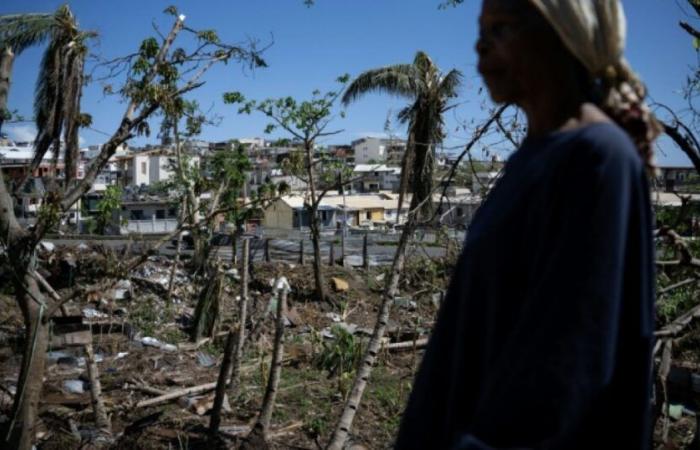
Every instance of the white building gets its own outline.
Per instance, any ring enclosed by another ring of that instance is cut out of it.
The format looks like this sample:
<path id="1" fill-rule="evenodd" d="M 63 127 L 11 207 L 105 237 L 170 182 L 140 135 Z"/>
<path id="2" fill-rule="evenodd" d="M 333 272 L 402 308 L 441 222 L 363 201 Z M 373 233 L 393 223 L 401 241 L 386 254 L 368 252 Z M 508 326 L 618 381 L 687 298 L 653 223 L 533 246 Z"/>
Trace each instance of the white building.
<path id="1" fill-rule="evenodd" d="M 149 185 L 151 185 L 160 182 L 166 181 L 173 175 L 173 171 L 176 162 L 174 157 L 164 154 L 154 154 L 149 157 Z M 196 157 L 198 161 L 198 157 Z"/>
<path id="2" fill-rule="evenodd" d="M 355 190 L 362 192 L 395 191 L 399 189 L 401 174 L 401 167 L 392 167 L 382 164 L 357 164 L 353 170 L 353 178 L 361 177 L 361 179 L 354 183 Z"/>
<path id="3" fill-rule="evenodd" d="M 369 137 L 365 137 L 354 141 L 351 144 L 354 152 L 356 164 L 381 163 L 387 160 L 387 146 L 384 139 Z"/>
<path id="4" fill-rule="evenodd" d="M 147 186 L 168 180 L 173 176 L 173 172 L 176 162 L 176 158 L 170 150 L 162 149 L 157 149 L 141 152 L 133 152 L 116 159 L 119 170 L 120 185 L 124 186 Z M 201 158 L 197 155 L 191 155 L 187 157 L 189 163 L 199 167 Z"/>

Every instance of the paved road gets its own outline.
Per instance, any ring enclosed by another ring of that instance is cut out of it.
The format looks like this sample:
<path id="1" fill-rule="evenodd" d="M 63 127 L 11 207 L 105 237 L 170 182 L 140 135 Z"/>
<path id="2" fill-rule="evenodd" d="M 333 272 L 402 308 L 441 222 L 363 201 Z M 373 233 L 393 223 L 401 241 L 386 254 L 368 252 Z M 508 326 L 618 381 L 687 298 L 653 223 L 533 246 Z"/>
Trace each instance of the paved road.
<path id="1" fill-rule="evenodd" d="M 392 242 L 399 236 L 385 235 L 370 237 L 368 243 L 368 252 L 371 265 L 383 265 L 391 263 L 396 247 Z M 298 262 L 299 258 L 300 239 L 285 239 L 275 238 L 270 241 L 270 256 L 272 260 L 282 260 L 290 262 Z M 99 243 L 108 247 L 121 250 L 130 242 L 125 239 L 93 240 L 65 239 L 48 239 L 48 241 L 61 246 L 77 246 L 84 244 Z M 358 266 L 362 265 L 362 236 L 351 236 L 346 239 L 346 261 L 348 265 Z M 251 239 L 251 260 L 264 260 L 264 239 Z M 416 250 L 416 254 L 426 254 L 432 257 L 439 257 L 444 255 L 444 248 L 425 245 Z M 225 260 L 231 260 L 232 250 L 230 245 L 215 247 L 216 255 Z M 138 254 L 150 245 L 153 241 L 131 242 L 133 253 Z M 306 261 L 310 261 L 313 256 L 312 251 L 312 244 L 310 240 L 304 239 L 304 251 Z M 321 252 L 325 262 L 329 260 L 330 240 L 323 240 L 321 247 Z M 175 246 L 171 243 L 167 243 L 160 249 L 159 254 L 168 255 L 175 255 Z M 334 244 L 334 255 L 337 260 L 341 257 L 341 247 L 339 238 L 333 238 Z M 184 249 L 183 254 L 191 254 L 191 249 Z M 241 247 L 239 243 L 238 250 L 240 256 Z"/>

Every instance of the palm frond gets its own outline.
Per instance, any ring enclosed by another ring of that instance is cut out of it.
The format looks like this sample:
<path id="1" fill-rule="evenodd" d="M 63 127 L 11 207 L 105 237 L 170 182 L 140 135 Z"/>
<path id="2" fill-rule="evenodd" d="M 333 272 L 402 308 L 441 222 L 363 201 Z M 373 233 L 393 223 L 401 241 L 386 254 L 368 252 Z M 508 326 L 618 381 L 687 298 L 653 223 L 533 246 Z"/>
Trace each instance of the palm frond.
<path id="1" fill-rule="evenodd" d="M 61 80 L 62 84 L 61 89 L 64 98 L 62 115 L 64 122 L 64 131 L 65 151 L 64 155 L 65 171 L 65 179 L 66 185 L 76 178 L 79 152 L 79 127 L 80 105 L 82 90 L 84 61 L 87 49 L 79 43 L 73 41 L 71 47 L 67 50 L 65 69 Z"/>
<path id="2" fill-rule="evenodd" d="M 457 97 L 458 93 L 458 89 L 461 84 L 463 76 L 459 70 L 453 69 L 445 75 L 442 79 L 439 84 L 438 91 L 440 97 L 444 99 Z"/>
<path id="3" fill-rule="evenodd" d="M 26 14 L 6 15 L 0 16 L 0 46 L 4 47 L 10 46 L 15 54 L 19 54 L 27 48 L 42 43 L 52 35 L 56 21 L 53 14 Z"/>
<path id="4" fill-rule="evenodd" d="M 347 105 L 367 93 L 377 91 L 410 98 L 414 98 L 421 89 L 421 83 L 419 75 L 416 71 L 414 66 L 407 64 L 400 64 L 366 71 L 358 76 L 347 88 L 342 98 L 342 103 Z"/>

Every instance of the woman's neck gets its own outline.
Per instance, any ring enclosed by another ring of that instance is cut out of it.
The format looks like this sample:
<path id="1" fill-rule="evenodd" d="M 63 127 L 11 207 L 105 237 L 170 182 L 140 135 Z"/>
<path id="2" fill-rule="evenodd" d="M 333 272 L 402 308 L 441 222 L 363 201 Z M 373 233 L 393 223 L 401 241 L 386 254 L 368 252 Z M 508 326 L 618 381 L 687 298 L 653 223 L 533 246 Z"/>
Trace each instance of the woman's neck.
<path id="1" fill-rule="evenodd" d="M 526 115 L 528 124 L 528 137 L 539 137 L 557 131 L 576 128 L 583 123 L 582 111 L 586 102 L 583 94 L 571 95 L 578 90 L 550 89 L 522 102 L 521 106 Z"/>

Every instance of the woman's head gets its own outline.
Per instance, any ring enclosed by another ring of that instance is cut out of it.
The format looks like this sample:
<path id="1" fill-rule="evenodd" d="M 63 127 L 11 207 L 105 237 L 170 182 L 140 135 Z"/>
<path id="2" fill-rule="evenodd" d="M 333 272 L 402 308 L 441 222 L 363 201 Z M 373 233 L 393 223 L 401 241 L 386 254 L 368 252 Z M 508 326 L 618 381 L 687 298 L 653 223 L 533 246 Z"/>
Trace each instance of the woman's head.
<path id="1" fill-rule="evenodd" d="M 553 91 L 570 100 L 594 102 L 632 136 L 647 162 L 651 160 L 651 144 L 661 128 L 643 103 L 646 93 L 643 85 L 629 67 L 623 57 L 626 29 L 626 22 L 619 0 L 483 0 L 482 13 L 479 21 L 480 33 L 476 47 L 479 57 L 479 69 L 494 101 L 512 103 L 527 108 L 527 103 L 550 97 Z"/>
<path id="2" fill-rule="evenodd" d="M 479 23 L 480 32 L 476 47 L 479 58 L 478 68 L 489 90 L 494 101 L 501 103 L 513 103 L 522 106 L 530 99 L 538 97 L 540 91 L 552 88 L 551 80 L 561 79 L 561 72 L 578 65 L 564 47 L 553 28 L 528 0 L 484 0 Z"/>

